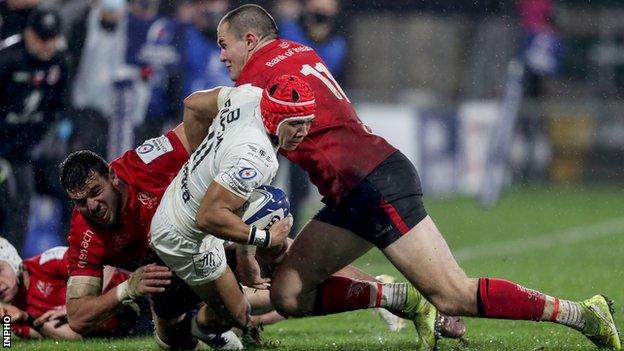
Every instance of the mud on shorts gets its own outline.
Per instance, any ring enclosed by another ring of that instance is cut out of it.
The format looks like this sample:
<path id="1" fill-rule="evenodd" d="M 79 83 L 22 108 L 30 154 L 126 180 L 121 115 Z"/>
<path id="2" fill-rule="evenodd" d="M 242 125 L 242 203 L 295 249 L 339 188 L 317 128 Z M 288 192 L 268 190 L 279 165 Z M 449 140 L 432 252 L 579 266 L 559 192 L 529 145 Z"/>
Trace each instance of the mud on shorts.
<path id="1" fill-rule="evenodd" d="M 381 163 L 337 204 L 327 204 L 315 215 L 313 219 L 346 229 L 375 245 L 380 249 L 384 249 L 409 231 L 427 216 L 422 200 L 422 189 L 418 174 L 414 166 L 400 151 L 396 151 Z"/>

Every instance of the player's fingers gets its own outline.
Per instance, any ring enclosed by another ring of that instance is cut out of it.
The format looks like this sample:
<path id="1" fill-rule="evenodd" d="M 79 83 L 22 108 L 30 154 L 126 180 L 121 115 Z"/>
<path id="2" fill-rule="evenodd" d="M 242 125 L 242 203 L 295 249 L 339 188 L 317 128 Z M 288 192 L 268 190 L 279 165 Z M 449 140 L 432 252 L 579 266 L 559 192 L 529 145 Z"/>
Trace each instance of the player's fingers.
<path id="1" fill-rule="evenodd" d="M 171 278 L 173 272 L 169 271 L 152 271 L 150 272 L 145 272 L 141 275 L 142 279 L 167 279 Z"/>
<path id="2" fill-rule="evenodd" d="M 154 264 L 151 264 L 145 267 L 145 271 L 151 272 L 164 271 L 169 271 L 171 270 L 167 267 Z"/>
<path id="3" fill-rule="evenodd" d="M 36 327 L 39 327 L 45 323 L 50 317 L 50 311 L 47 311 L 39 317 L 33 321 L 33 325 Z"/>
<path id="4" fill-rule="evenodd" d="M 168 285 L 171 283 L 171 279 L 146 279 L 142 281 L 142 285 L 145 287 L 163 287 Z"/>
<path id="5" fill-rule="evenodd" d="M 264 283 L 260 284 L 254 284 L 250 286 L 250 287 L 261 290 L 268 290 L 270 286 L 271 285 Z"/>

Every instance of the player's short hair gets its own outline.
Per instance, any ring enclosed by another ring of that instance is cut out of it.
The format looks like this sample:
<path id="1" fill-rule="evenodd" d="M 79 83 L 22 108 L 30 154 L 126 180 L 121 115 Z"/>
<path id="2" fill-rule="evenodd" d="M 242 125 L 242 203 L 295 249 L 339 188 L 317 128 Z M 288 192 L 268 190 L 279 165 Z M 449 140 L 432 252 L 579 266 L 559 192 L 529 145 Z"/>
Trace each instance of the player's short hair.
<path id="1" fill-rule="evenodd" d="M 60 170 L 60 180 L 61 184 L 65 190 L 72 190 L 79 189 L 84 186 L 87 180 L 91 175 L 94 172 L 102 176 L 109 175 L 109 165 L 102 157 L 92 151 L 84 150 L 80 150 L 72 153 L 63 160 L 59 166 Z"/>
<path id="2" fill-rule="evenodd" d="M 262 38 L 274 39 L 278 37 L 278 31 L 276 23 L 273 17 L 261 6 L 253 4 L 245 4 L 229 12 L 221 19 L 221 23 L 228 23 L 232 31 L 236 34 L 238 38 L 242 38 L 246 32 L 253 32 Z"/>

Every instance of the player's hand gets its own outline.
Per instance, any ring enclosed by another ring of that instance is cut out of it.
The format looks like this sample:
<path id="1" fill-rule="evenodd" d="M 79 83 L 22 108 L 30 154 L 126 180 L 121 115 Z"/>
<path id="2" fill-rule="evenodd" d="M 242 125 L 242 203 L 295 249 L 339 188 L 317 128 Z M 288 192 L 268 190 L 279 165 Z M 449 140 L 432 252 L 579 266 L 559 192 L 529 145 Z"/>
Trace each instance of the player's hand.
<path id="1" fill-rule="evenodd" d="M 66 307 L 67 306 L 63 305 L 47 311 L 42 314 L 41 316 L 34 320 L 33 325 L 36 329 L 40 327 L 46 322 L 51 321 L 56 321 L 54 326 L 55 328 L 62 324 L 67 323 L 67 312 Z"/>
<path id="2" fill-rule="evenodd" d="M 281 246 L 288 236 L 288 235 L 293 224 L 293 217 L 289 215 L 271 226 L 269 230 L 271 237 L 271 242 L 269 247 Z"/>
<path id="3" fill-rule="evenodd" d="M 11 316 L 12 323 L 13 322 L 24 322 L 28 320 L 28 313 L 10 304 L 4 303 L 0 303 L 0 316 L 3 316 L 7 315 Z"/>
<path id="4" fill-rule="evenodd" d="M 258 289 L 268 289 L 270 286 L 270 278 L 261 278 L 261 269 L 254 255 L 242 254 L 237 254 L 237 264 L 235 273 L 237 278 L 242 285 Z"/>
<path id="5" fill-rule="evenodd" d="M 140 267 L 132 273 L 128 279 L 128 283 L 127 292 L 129 297 L 132 298 L 148 294 L 164 292 L 166 286 L 170 284 L 172 275 L 172 273 L 168 267 L 156 265 L 157 264 L 148 264 L 148 265 Z"/>

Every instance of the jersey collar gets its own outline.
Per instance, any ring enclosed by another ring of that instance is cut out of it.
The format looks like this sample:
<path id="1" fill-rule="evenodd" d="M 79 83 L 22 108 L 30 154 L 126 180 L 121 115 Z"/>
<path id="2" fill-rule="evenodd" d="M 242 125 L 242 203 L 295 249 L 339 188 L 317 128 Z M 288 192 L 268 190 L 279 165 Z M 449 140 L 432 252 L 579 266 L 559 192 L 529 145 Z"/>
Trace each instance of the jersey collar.
<path id="1" fill-rule="evenodd" d="M 250 66 L 251 67 L 255 62 L 255 61 L 259 60 L 269 52 L 273 50 L 275 47 L 284 42 L 286 41 L 278 38 L 270 42 L 264 46 L 254 53 L 252 55 L 248 62 L 245 64 L 241 72 L 242 76 Z"/>

